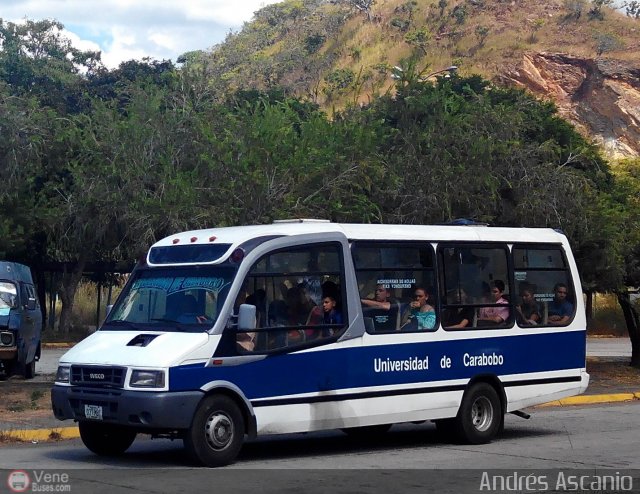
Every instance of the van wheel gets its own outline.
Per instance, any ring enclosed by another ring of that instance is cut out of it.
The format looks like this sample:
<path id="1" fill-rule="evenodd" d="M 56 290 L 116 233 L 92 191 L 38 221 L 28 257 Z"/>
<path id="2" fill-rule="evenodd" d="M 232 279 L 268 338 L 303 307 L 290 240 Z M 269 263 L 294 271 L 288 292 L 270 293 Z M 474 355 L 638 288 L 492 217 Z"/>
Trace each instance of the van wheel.
<path id="1" fill-rule="evenodd" d="M 11 376 L 15 367 L 16 363 L 15 359 L 11 360 L 2 360 L 2 365 L 5 375 L 7 378 Z"/>
<path id="2" fill-rule="evenodd" d="M 239 453 L 244 441 L 245 424 L 241 410 L 231 398 L 221 395 L 214 395 L 203 398 L 196 411 L 191 425 L 184 438 L 184 447 L 196 463 L 210 467 L 222 466 L 232 463 Z"/>
<path id="3" fill-rule="evenodd" d="M 135 439 L 137 433 L 132 429 L 112 424 L 107 424 L 95 422 L 80 421 L 78 425 L 81 439 L 86 447 L 95 454 L 102 456 L 116 456 L 125 452 L 131 445 Z"/>
<path id="4" fill-rule="evenodd" d="M 342 431 L 349 436 L 356 439 L 371 439 L 375 438 L 379 435 L 385 434 L 391 428 L 392 424 L 382 424 L 380 425 L 376 425 L 357 427 L 343 428 Z"/>
<path id="5" fill-rule="evenodd" d="M 490 442 L 497 434 L 503 421 L 503 415 L 500 400 L 494 388 L 488 384 L 480 382 L 474 385 L 465 393 L 461 406 L 455 421 L 456 434 L 461 441 L 471 444 L 482 444 Z"/>

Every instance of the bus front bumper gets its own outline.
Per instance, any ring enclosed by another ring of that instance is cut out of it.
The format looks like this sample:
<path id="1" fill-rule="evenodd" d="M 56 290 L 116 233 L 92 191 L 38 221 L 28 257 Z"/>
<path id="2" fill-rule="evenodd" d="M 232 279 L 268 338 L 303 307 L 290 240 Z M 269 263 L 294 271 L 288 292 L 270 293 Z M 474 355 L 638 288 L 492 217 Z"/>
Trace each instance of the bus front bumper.
<path id="1" fill-rule="evenodd" d="M 113 424 L 132 426 L 142 429 L 157 429 L 168 430 L 185 429 L 190 426 L 195 410 L 203 395 L 202 391 L 176 392 L 148 392 L 126 390 L 54 385 L 51 391 L 51 397 L 52 407 L 55 417 L 60 420 L 95 420 Z M 93 412 L 87 417 L 88 410 Z"/>

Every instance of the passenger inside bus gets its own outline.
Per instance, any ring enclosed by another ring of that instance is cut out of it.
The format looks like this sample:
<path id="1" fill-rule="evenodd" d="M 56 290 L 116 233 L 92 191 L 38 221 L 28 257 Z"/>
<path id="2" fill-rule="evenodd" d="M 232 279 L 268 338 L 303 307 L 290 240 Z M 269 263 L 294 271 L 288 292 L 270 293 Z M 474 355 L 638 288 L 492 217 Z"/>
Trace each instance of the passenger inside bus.
<path id="1" fill-rule="evenodd" d="M 435 328 L 436 318 L 435 310 L 428 290 L 422 287 L 416 287 L 414 291 L 413 298 L 403 316 L 400 330 L 405 331 L 429 330 Z"/>
<path id="2" fill-rule="evenodd" d="M 323 306 L 323 324 L 330 325 L 338 324 L 342 324 L 343 320 L 342 313 L 338 309 L 337 305 L 337 301 L 334 295 L 327 294 L 323 299 L 322 308 Z"/>
<path id="3" fill-rule="evenodd" d="M 363 312 L 364 317 L 372 319 L 374 328 L 376 332 L 396 331 L 400 326 L 400 316 L 401 318 L 400 304 L 391 298 L 391 294 L 388 288 L 382 284 L 377 284 L 373 299 L 362 298 L 361 302 L 364 307 Z"/>
<path id="4" fill-rule="evenodd" d="M 204 324 L 209 321 L 209 318 L 199 310 L 198 303 L 194 295 L 190 294 L 184 294 L 179 300 L 178 316 L 175 318 L 176 322 L 187 324 Z"/>
<path id="5" fill-rule="evenodd" d="M 443 316 L 443 327 L 450 328 L 464 328 L 472 326 L 474 315 L 474 311 L 472 307 L 466 306 L 460 307 L 452 307 L 445 309 Z M 448 303 L 455 305 L 462 305 L 467 303 L 467 299 L 466 292 L 461 287 L 456 290 L 453 290 L 448 298 Z"/>
<path id="6" fill-rule="evenodd" d="M 516 315 L 518 323 L 523 326 L 532 326 L 540 324 L 542 317 L 542 312 L 539 303 L 534 299 L 535 288 L 530 285 L 523 285 L 520 290 L 521 303 L 516 306 Z"/>
<path id="7" fill-rule="evenodd" d="M 548 320 L 550 323 L 561 324 L 567 324 L 572 316 L 573 314 L 573 304 L 567 300 L 568 296 L 568 289 L 566 284 L 562 283 L 557 283 L 554 288 L 554 299 L 548 304 Z"/>
<path id="8" fill-rule="evenodd" d="M 502 306 L 486 307 L 479 308 L 477 322 L 479 326 L 489 326 L 505 324 L 509 318 L 509 314 L 508 301 L 504 297 L 505 285 L 502 280 L 494 280 L 490 285 L 490 299 L 489 303 L 498 304 Z"/>

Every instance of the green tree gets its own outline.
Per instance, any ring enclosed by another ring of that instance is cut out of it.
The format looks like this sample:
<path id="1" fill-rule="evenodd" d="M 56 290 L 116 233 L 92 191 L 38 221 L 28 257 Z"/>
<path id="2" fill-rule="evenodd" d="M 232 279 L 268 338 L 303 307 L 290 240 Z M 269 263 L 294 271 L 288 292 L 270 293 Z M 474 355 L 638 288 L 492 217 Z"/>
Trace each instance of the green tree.
<path id="1" fill-rule="evenodd" d="M 604 19 L 605 8 L 611 6 L 615 0 L 591 0 L 591 8 L 588 13 L 589 19 L 593 20 L 595 19 L 600 20 Z"/>
<path id="2" fill-rule="evenodd" d="M 478 40 L 478 46 L 483 47 L 490 32 L 490 30 L 487 26 L 479 25 L 478 25 L 475 30 L 475 34 Z"/>
<path id="3" fill-rule="evenodd" d="M 426 28 L 424 27 L 419 29 L 414 30 L 406 34 L 404 38 L 405 42 L 421 50 L 422 53 L 426 55 L 428 52 L 429 44 L 432 38 L 432 33 Z"/>
<path id="4" fill-rule="evenodd" d="M 611 201 L 613 212 L 617 217 L 616 246 L 620 249 L 621 263 L 624 269 L 624 277 L 623 282 L 616 291 L 617 297 L 623 312 L 632 345 L 631 365 L 640 368 L 640 305 L 631 301 L 630 288 L 640 288 L 640 159 L 622 161 L 615 167 L 616 185 Z"/>

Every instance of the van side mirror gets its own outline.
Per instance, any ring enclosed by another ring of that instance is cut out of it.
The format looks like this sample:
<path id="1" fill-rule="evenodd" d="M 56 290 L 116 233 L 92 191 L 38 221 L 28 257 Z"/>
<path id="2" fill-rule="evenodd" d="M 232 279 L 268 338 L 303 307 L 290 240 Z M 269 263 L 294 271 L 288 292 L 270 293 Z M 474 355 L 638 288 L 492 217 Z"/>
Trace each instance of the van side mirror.
<path id="1" fill-rule="evenodd" d="M 36 308 L 36 299 L 34 298 L 28 298 L 27 303 L 27 310 L 35 310 Z"/>
<path id="2" fill-rule="evenodd" d="M 252 330 L 256 329 L 256 306 L 248 304 L 241 304 L 239 308 L 238 317 L 238 330 Z"/>

